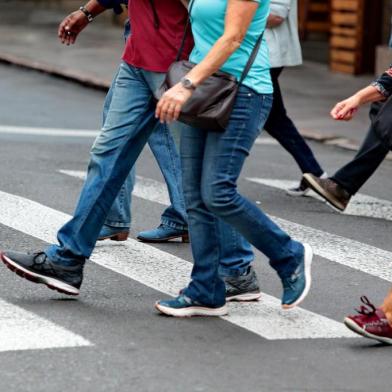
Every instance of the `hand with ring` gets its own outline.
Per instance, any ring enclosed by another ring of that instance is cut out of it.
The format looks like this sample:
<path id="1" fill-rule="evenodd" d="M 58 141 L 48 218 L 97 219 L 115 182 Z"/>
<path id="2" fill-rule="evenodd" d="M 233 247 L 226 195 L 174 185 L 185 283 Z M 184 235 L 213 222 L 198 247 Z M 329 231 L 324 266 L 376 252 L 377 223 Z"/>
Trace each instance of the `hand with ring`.
<path id="1" fill-rule="evenodd" d="M 72 13 L 65 18 L 60 24 L 58 30 L 58 36 L 60 40 L 63 44 L 69 45 L 74 44 L 79 34 L 89 23 L 85 15 L 79 10 Z"/>
<path id="2" fill-rule="evenodd" d="M 159 118 L 161 123 L 167 122 L 168 123 L 178 120 L 182 108 L 192 95 L 194 90 L 186 89 L 180 82 L 170 89 L 162 96 L 157 105 L 156 112 L 156 118 Z"/>

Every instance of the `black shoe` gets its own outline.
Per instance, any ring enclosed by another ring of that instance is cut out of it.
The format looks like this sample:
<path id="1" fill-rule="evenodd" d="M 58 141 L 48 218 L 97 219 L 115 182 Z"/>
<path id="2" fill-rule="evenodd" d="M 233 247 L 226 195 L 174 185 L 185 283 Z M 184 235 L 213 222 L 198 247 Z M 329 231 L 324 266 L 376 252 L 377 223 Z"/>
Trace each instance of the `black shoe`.
<path id="1" fill-rule="evenodd" d="M 252 266 L 251 265 L 246 273 L 247 274 L 234 277 L 223 277 L 226 287 L 226 301 L 255 301 L 260 299 L 261 294 L 258 281 L 257 276 Z"/>
<path id="2" fill-rule="evenodd" d="M 48 258 L 44 252 L 26 253 L 8 251 L 0 253 L 0 258 L 7 267 L 18 275 L 35 283 L 45 284 L 49 288 L 68 295 L 78 295 L 83 277 L 83 266 L 79 265 L 75 266 L 62 266 L 55 264 Z"/>

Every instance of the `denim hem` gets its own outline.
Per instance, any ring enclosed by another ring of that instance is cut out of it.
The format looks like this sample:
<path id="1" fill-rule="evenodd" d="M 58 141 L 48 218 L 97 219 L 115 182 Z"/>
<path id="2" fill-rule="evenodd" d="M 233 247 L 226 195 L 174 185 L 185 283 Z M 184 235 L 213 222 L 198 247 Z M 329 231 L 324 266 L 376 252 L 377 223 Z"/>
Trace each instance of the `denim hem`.
<path id="1" fill-rule="evenodd" d="M 219 269 L 219 275 L 222 277 L 238 277 L 243 275 L 247 272 L 250 265 L 250 263 L 248 266 L 240 268 L 237 268 L 233 266 L 232 268 L 222 267 L 220 264 Z"/>
<path id="2" fill-rule="evenodd" d="M 209 308 L 216 308 L 221 307 L 225 305 L 227 301 L 226 300 L 221 304 L 213 303 L 215 304 L 206 304 L 202 302 L 201 303 L 198 299 L 192 298 L 194 297 L 190 294 L 189 293 L 189 286 L 182 291 L 182 294 L 189 298 L 193 302 L 195 302 L 201 305 L 201 306 L 205 306 Z"/>
<path id="3" fill-rule="evenodd" d="M 131 225 L 130 223 L 121 222 L 117 222 L 108 220 L 106 220 L 104 224 L 106 226 L 108 226 L 118 228 L 124 228 L 129 229 Z"/>
<path id="4" fill-rule="evenodd" d="M 87 258 L 82 261 L 81 259 L 69 259 L 65 260 L 56 256 L 55 256 L 54 252 L 51 251 L 52 249 L 55 245 L 51 245 L 45 249 L 44 252 L 49 259 L 49 260 L 55 264 L 63 265 L 67 266 L 84 265 L 88 259 Z"/>
<path id="5" fill-rule="evenodd" d="M 181 225 L 174 222 L 170 220 L 162 219 L 161 218 L 161 223 L 164 227 L 165 226 L 178 230 L 184 231 L 188 231 L 188 226 L 186 225 Z"/>

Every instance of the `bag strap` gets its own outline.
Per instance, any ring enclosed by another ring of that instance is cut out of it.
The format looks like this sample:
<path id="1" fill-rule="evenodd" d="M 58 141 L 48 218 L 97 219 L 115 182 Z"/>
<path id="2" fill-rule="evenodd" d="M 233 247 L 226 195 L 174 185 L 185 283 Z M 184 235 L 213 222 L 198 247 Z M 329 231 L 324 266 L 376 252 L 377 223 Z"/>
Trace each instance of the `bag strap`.
<path id="1" fill-rule="evenodd" d="M 262 43 L 263 38 L 264 34 L 264 30 L 259 37 L 252 52 L 243 72 L 239 81 L 239 84 L 242 84 L 252 67 L 257 56 Z M 188 18 L 184 30 L 184 32 L 180 48 L 176 58 L 176 62 L 180 60 L 184 49 L 187 36 L 191 21 L 191 14 L 194 4 L 196 0 L 191 0 L 191 1 L 188 13 Z"/>
<path id="2" fill-rule="evenodd" d="M 259 50 L 261 46 L 264 34 L 264 31 L 263 31 L 256 42 L 255 46 L 252 52 L 239 81 L 239 84 L 242 84 L 252 67 L 256 59 L 259 52 Z"/>
<path id="3" fill-rule="evenodd" d="M 195 0 L 191 0 L 190 7 L 189 6 L 188 16 L 186 24 L 184 28 L 184 32 L 180 47 L 175 62 L 176 60 L 176 62 L 180 60 L 182 56 L 186 41 L 186 40 L 190 26 L 191 21 L 190 23 L 191 14 Z"/>

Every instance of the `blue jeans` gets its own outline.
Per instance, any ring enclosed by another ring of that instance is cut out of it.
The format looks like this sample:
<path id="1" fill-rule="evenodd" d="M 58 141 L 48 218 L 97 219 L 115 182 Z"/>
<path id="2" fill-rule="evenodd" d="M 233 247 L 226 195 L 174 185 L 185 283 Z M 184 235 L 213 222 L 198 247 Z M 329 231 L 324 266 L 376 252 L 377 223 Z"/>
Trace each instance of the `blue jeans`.
<path id="1" fill-rule="evenodd" d="M 101 228 L 112 209 L 113 204 L 123 185 L 142 150 L 151 135 L 168 139 L 164 132 L 169 132 L 166 126 L 161 126 L 155 117 L 155 103 L 153 97 L 153 93 L 162 82 L 165 75 L 146 71 L 131 66 L 123 62 L 115 79 L 111 93 L 110 104 L 107 112 L 104 126 L 92 149 L 88 172 L 73 218 L 59 230 L 58 236 L 59 245 L 51 245 L 46 250 L 47 256 L 55 262 L 71 265 L 85 262 L 90 256 L 93 250 Z M 249 244 L 229 226 L 221 222 L 222 229 L 228 244 L 222 252 L 222 271 L 228 270 L 227 275 L 233 275 L 244 272 L 253 258 L 253 253 Z M 178 155 L 175 146 L 170 155 L 168 165 L 172 165 Z M 181 173 L 179 169 L 175 173 L 176 181 L 181 181 Z M 178 199 L 182 200 L 181 186 L 173 187 L 178 190 Z M 159 154 L 159 147 L 155 150 Z"/>
<path id="2" fill-rule="evenodd" d="M 179 143 L 181 129 L 179 123 L 173 123 L 169 128 L 165 125 L 157 123 L 149 139 L 148 143 L 158 163 L 167 186 L 171 204 L 162 214 L 161 219 L 161 224 L 180 230 L 187 230 L 187 219 L 182 191 L 180 159 L 176 147 Z M 135 167 L 133 167 L 111 208 L 104 224 L 114 227 L 129 228 L 131 224 L 131 194 L 133 190 L 135 182 Z M 103 124 L 104 124 L 111 105 L 114 86 L 117 76 L 116 75 L 105 100 L 103 112 Z M 151 73 L 150 77 L 153 87 L 158 88 L 162 82 L 162 74 L 158 73 Z M 102 133 L 106 131 L 105 126 L 103 126 Z M 97 143 L 97 148 L 103 145 Z"/>
<path id="3" fill-rule="evenodd" d="M 206 132 L 198 129 L 184 128 L 181 143 L 181 154 L 183 173 L 183 186 L 188 215 L 188 220 L 194 263 L 190 283 L 184 293 L 192 299 L 208 306 L 222 306 L 225 302 L 225 286 L 219 274 L 220 251 L 225 245 L 218 223 L 218 217 L 234 227 L 239 232 L 252 244 L 269 258 L 271 266 L 281 274 L 290 273 L 302 259 L 304 251 L 302 244 L 293 240 L 263 213 L 258 207 L 237 192 L 237 181 L 243 166 L 252 146 L 267 118 L 272 104 L 272 95 L 259 95 L 245 86 L 241 85 L 229 124 L 225 133 Z"/>

